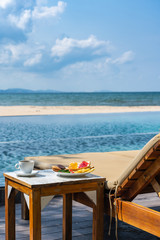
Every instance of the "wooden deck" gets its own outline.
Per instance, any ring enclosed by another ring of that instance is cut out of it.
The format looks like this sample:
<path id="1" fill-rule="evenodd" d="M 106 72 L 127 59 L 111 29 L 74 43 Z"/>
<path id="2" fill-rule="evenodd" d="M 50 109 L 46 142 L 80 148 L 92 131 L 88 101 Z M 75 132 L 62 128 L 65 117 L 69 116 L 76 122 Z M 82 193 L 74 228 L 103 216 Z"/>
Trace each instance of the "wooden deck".
<path id="1" fill-rule="evenodd" d="M 54 198 L 50 203 L 42 212 L 42 240 L 58 240 L 62 239 L 62 197 L 59 196 Z M 73 240 L 92 240 L 92 209 L 78 203 L 73 202 L 73 230 L 72 232 L 73 236 Z M 144 240 L 148 239 L 153 240 L 157 240 L 158 238 L 128 225 L 123 223 L 119 223 L 118 234 L 120 240 L 128 239 L 133 240 Z M 21 218 L 21 208 L 20 204 L 16 204 L 16 239 L 23 240 L 29 240 L 29 221 L 23 220 Z M 150 194 L 148 195 L 144 194 L 137 197 L 135 201 L 136 202 L 143 205 L 157 208 L 160 200 L 158 198 L 155 194 Z M 0 209 L 0 240 L 5 240 L 5 216 L 4 205 Z M 107 232 L 107 218 L 105 215 L 105 231 L 104 238 L 105 240 L 110 239 L 116 239 L 113 237 L 114 233 L 114 225 L 112 231 L 112 237 L 108 237 Z M 149 204 L 149 199 L 151 201 Z"/>

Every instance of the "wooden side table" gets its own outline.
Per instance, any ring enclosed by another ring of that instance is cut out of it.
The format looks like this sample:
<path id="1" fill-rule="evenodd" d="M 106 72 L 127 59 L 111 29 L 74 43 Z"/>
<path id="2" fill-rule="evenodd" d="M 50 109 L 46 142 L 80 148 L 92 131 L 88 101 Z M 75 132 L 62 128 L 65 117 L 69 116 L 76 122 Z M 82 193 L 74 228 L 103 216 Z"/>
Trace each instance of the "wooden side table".
<path id="1" fill-rule="evenodd" d="M 51 170 L 43 170 L 38 173 L 35 177 L 17 177 L 15 173 L 16 172 L 4 173 L 5 179 L 5 212 L 6 234 L 6 240 L 15 240 L 15 194 L 19 191 L 28 195 L 29 197 L 29 211 L 30 233 L 30 240 L 41 240 L 41 197 L 49 196 L 53 195 L 62 194 L 63 196 L 63 240 L 72 240 L 72 194 L 74 193 L 90 191 L 96 191 L 96 210 L 94 211 L 94 215 L 93 224 L 94 228 L 92 240 L 103 240 L 103 224 L 104 202 L 104 186 L 105 178 L 98 176 L 90 174 L 82 178 L 65 178 L 59 177 Z"/>

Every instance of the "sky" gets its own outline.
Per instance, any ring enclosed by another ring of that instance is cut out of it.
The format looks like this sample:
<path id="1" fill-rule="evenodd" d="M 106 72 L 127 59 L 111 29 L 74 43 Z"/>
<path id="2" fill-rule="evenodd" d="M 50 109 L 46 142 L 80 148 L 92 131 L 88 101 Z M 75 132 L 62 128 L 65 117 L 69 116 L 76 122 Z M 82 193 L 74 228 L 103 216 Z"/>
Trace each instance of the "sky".
<path id="1" fill-rule="evenodd" d="M 0 89 L 17 88 L 24 88 L 33 90 L 46 89 L 77 92 L 82 91 L 86 92 L 99 91 L 160 91 L 160 0 L 66 0 L 62 1 L 50 0 L 0 0 Z"/>

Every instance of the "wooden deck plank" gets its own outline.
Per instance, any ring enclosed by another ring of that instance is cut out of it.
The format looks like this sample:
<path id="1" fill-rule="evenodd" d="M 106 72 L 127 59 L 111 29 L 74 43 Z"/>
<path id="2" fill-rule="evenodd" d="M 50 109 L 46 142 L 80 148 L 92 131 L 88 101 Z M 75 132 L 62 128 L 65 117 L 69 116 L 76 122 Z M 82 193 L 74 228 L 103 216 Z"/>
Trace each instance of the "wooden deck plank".
<path id="1" fill-rule="evenodd" d="M 50 203 L 42 212 L 42 240 L 62 240 L 62 197 L 55 197 Z M 92 240 L 92 209 L 85 206 L 76 202 L 73 202 L 73 233 L 72 231 L 73 240 Z M 154 236 L 137 229 L 124 223 L 119 223 L 118 234 L 120 240 L 124 239 L 137 240 L 145 240 L 147 239 L 154 240 L 158 239 Z M 29 240 L 29 221 L 23 220 L 21 218 L 21 208 L 20 204 L 16 204 L 16 240 Z M 153 200 L 152 201 L 152 205 L 155 201 L 158 207 L 158 202 L 159 198 L 155 195 L 149 195 L 149 198 L 146 197 L 147 194 L 143 194 L 138 198 L 134 200 L 140 204 L 142 201 L 145 205 L 149 205 L 149 199 Z M 5 240 L 5 227 L 4 210 L 4 206 L 0 206 L 0 240 Z M 106 221 L 106 215 L 105 217 L 105 228 L 104 239 L 107 240 L 114 239 L 108 237 L 107 234 L 108 230 L 107 229 L 108 225 Z M 114 228 L 111 229 L 114 235 Z"/>

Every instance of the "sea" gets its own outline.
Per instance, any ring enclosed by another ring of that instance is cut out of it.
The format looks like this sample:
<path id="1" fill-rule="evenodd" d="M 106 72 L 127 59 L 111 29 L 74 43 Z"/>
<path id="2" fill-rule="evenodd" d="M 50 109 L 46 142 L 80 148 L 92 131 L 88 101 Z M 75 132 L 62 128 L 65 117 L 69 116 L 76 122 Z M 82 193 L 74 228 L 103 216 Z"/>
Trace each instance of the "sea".
<path id="1" fill-rule="evenodd" d="M 21 160 L 28 156 L 44 156 L 60 154 L 66 154 L 90 152 L 100 152 L 117 151 L 136 150 L 140 149 L 154 136 L 160 131 L 160 112 L 147 112 L 143 113 L 131 113 L 97 114 L 62 115 L 36 116 L 0 117 L 0 186 L 4 186 L 4 181 L 3 172 L 11 171 L 15 171 L 15 164 Z M 160 105 L 160 92 L 153 93 L 80 93 L 24 94 L 0 94 L 0 106 L 26 105 L 55 106 L 82 106 L 84 105 L 95 106 L 99 105 L 104 106 L 155 106 Z"/>
<path id="2" fill-rule="evenodd" d="M 0 93 L 0 105 L 3 106 L 25 105 L 48 106 L 104 106 L 151 106 L 149 105 L 155 106 L 160 105 L 160 92 L 104 92 L 96 93 L 17 93 Z"/>

